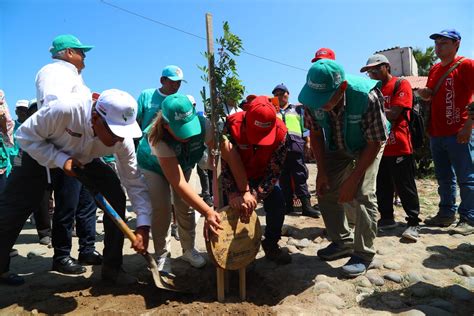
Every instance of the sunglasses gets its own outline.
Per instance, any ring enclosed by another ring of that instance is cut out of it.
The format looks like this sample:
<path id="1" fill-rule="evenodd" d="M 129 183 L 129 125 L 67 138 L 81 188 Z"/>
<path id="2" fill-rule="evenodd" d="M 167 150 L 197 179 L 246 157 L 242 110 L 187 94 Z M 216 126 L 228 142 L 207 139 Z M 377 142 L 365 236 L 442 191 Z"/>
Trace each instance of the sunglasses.
<path id="1" fill-rule="evenodd" d="M 367 70 L 367 74 L 376 74 L 381 72 L 381 67 L 385 65 L 384 64 L 380 64 L 378 65 L 373 67 Z"/>

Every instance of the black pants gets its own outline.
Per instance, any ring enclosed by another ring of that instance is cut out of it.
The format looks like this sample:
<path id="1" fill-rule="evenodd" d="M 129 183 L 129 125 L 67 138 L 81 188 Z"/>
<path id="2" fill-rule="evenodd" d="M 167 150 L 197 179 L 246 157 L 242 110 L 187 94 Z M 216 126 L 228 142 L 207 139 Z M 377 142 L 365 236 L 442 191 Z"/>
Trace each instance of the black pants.
<path id="1" fill-rule="evenodd" d="M 395 188 L 399 196 L 403 207 L 407 216 L 406 218 L 408 226 L 416 226 L 420 221 L 419 216 L 420 210 L 419 201 L 415 179 L 415 165 L 413 155 L 407 155 L 403 156 L 383 156 L 381 160 L 377 177 L 377 199 L 379 211 L 382 219 L 394 219 L 393 201 Z"/>
<path id="2" fill-rule="evenodd" d="M 284 197 L 286 203 L 293 203 L 293 193 L 299 198 L 309 198 L 310 194 L 308 190 L 307 182 L 308 176 L 308 170 L 304 161 L 304 155 L 302 152 L 288 151 L 284 165 L 282 171 L 280 178 L 280 186 L 282 190 Z M 294 189 L 293 191 L 292 184 L 292 178 L 294 185 Z"/>
<path id="3" fill-rule="evenodd" d="M 49 203 L 52 192 L 52 187 L 48 187 L 45 192 L 41 201 L 37 207 L 33 211 L 34 218 L 37 232 L 40 239 L 47 236 L 50 237 L 52 236 L 51 229 L 52 231 L 50 212 L 49 207 Z"/>
<path id="4" fill-rule="evenodd" d="M 38 205 L 42 199 L 47 186 L 46 170 L 27 154 L 23 152 L 22 165 L 14 169 L 7 182 L 5 189 L 0 195 L 0 273 L 8 271 L 10 260 L 9 253 L 22 229 L 24 223 L 30 214 L 32 209 Z M 108 200 L 120 216 L 124 219 L 126 202 L 126 197 L 120 185 L 120 181 L 114 171 L 104 163 L 97 159 L 84 166 L 83 173 Z M 105 231 L 104 242 L 104 257 L 103 264 L 114 267 L 120 267 L 122 263 L 122 251 L 124 240 L 123 235 L 109 217 L 104 217 L 104 227 Z M 55 176 L 52 176 L 53 188 L 55 184 L 54 180 Z M 61 203 L 59 198 L 55 203 Z"/>

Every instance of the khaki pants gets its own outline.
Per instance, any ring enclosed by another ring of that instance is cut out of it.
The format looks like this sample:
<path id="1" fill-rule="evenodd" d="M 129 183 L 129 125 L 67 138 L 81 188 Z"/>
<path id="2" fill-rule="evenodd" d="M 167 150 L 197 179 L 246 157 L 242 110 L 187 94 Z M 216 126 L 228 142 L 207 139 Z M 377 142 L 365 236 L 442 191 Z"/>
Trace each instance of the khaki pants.
<path id="1" fill-rule="evenodd" d="M 319 204 L 329 237 L 334 242 L 345 247 L 349 247 L 354 249 L 354 254 L 366 260 L 371 260 L 375 254 L 374 241 L 377 231 L 377 219 L 378 211 L 376 195 L 376 178 L 381 157 L 385 146 L 382 147 L 373 163 L 368 168 L 360 185 L 354 201 L 348 205 L 344 205 L 338 204 L 339 189 L 344 180 L 348 177 L 352 170 L 354 162 L 359 158 L 357 156 L 353 156 L 344 151 L 327 152 L 325 156 L 327 173 L 329 180 L 329 191 L 319 198 Z M 350 210 L 355 214 L 355 226 L 353 232 L 349 227 L 345 209 Z"/>
<path id="2" fill-rule="evenodd" d="M 153 208 L 152 215 L 151 230 L 156 256 L 165 255 L 170 252 L 170 234 L 171 212 L 171 206 L 173 201 L 180 239 L 180 241 L 183 252 L 194 248 L 195 234 L 195 225 L 196 227 L 194 212 L 179 196 L 173 189 L 173 200 L 171 193 L 171 188 L 169 183 L 165 177 L 157 173 L 145 169 L 141 169 L 146 181 L 149 190 L 152 207 Z M 185 173 L 186 181 L 189 181 L 192 170 Z"/>

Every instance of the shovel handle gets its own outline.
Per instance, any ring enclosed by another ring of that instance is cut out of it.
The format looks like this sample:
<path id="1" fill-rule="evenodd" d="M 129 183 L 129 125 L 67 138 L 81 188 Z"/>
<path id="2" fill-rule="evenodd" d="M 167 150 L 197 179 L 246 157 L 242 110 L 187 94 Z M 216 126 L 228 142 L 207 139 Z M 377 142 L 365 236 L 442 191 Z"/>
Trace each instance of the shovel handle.
<path id="1" fill-rule="evenodd" d="M 132 243 L 136 240 L 136 236 L 133 232 L 118 214 L 112 207 L 109 203 L 101 193 L 97 193 L 95 196 L 96 203 L 97 202 L 111 218 L 118 228 L 123 232 L 126 237 L 132 241 Z"/>

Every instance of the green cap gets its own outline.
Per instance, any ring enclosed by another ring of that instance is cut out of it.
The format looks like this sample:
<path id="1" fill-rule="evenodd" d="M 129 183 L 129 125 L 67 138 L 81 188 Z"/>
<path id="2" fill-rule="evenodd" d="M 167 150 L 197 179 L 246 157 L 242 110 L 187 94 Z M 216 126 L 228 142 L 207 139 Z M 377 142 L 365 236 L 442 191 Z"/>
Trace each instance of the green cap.
<path id="1" fill-rule="evenodd" d="M 307 80 L 298 97 L 298 101 L 314 110 L 318 109 L 325 105 L 330 99 L 339 86 L 345 79 L 345 72 L 342 66 L 333 60 L 327 59 L 320 59 L 312 65 L 307 74 Z"/>
<path id="2" fill-rule="evenodd" d="M 56 37 L 53 41 L 49 51 L 54 55 L 58 52 L 68 48 L 74 48 L 81 49 L 85 52 L 91 50 L 94 46 L 83 45 L 79 40 L 78 38 L 72 35 L 68 34 L 64 35 L 60 35 Z"/>
<path id="3" fill-rule="evenodd" d="M 201 133 L 201 125 L 194 106 L 186 95 L 176 93 L 168 96 L 163 101 L 161 107 L 163 117 L 169 125 L 174 134 L 181 139 L 186 139 Z"/>

